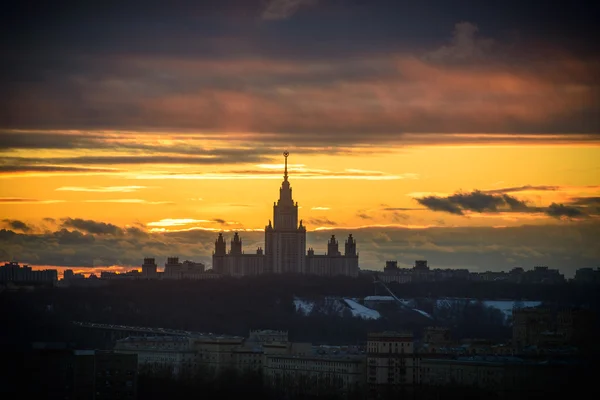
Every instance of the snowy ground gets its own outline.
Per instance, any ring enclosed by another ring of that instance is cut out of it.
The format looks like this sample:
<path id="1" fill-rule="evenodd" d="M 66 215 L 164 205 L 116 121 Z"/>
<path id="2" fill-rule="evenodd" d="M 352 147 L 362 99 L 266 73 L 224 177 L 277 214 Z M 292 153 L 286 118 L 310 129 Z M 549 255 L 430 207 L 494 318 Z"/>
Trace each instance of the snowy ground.
<path id="1" fill-rule="evenodd" d="M 345 298 L 344 300 L 346 304 L 350 307 L 353 316 L 358 317 L 365 319 L 377 319 L 382 318 L 378 311 L 368 308 L 360 304 L 354 300 Z"/>
<path id="2" fill-rule="evenodd" d="M 309 301 L 298 298 L 294 298 L 295 311 L 303 315 L 309 315 L 318 306 L 319 311 L 323 311 L 335 315 L 343 315 L 344 310 L 349 309 L 353 316 L 365 319 L 379 319 L 381 316 L 378 311 L 369 308 L 364 306 L 358 302 L 358 299 L 326 297 L 321 305 L 317 306 L 313 301 Z"/>
<path id="3" fill-rule="evenodd" d="M 294 304 L 297 312 L 298 312 L 304 315 L 307 315 L 311 313 L 314 307 L 314 303 L 296 298 L 294 300 Z"/>
<path id="4" fill-rule="evenodd" d="M 432 319 L 432 316 L 426 312 L 415 308 L 414 307 L 413 311 L 417 312 L 422 315 L 430 319 Z"/>

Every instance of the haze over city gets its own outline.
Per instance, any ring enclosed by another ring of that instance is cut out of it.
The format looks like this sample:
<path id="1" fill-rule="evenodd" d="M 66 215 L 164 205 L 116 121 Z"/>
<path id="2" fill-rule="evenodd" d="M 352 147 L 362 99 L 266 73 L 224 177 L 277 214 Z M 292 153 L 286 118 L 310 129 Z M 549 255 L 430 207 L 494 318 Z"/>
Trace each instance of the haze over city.
<path id="1" fill-rule="evenodd" d="M 282 151 L 289 150 L 289 179 L 307 232 L 307 244 L 321 254 L 331 233 L 343 238 L 352 233 L 357 240 L 361 269 L 382 270 L 386 260 L 397 260 L 402 267 L 412 266 L 416 259 L 427 259 L 432 267 L 499 271 L 545 264 L 571 277 L 577 268 L 597 266 L 600 255 L 596 237 L 600 237 L 599 59 L 590 33 L 596 30 L 594 14 L 582 6 L 546 4 L 543 10 L 513 1 L 479 3 L 435 1 L 409 5 L 394 1 L 254 1 L 182 2 L 166 9 L 154 1 L 96 4 L 60 2 L 28 8 L 13 4 L 3 16 L 2 47 L 6 62 L 0 78 L 4 94 L 0 100 L 0 221 L 0 260 L 25 262 L 36 267 L 70 267 L 80 272 L 138 267 L 147 255 L 161 260 L 174 255 L 210 264 L 216 234 L 223 231 L 228 240 L 239 230 L 248 249 L 264 245 L 264 231 L 283 173 Z"/>

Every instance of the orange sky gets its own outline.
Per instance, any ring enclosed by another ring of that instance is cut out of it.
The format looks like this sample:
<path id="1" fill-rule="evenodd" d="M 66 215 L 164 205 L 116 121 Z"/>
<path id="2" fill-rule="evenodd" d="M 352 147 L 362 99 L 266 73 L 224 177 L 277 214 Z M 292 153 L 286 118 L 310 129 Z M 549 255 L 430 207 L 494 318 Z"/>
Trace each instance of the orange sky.
<path id="1" fill-rule="evenodd" d="M 595 144 L 520 145 L 510 144 L 380 146 L 350 149 L 347 153 L 298 154 L 290 147 L 290 175 L 295 199 L 301 206 L 300 215 L 310 230 L 331 227 L 358 227 L 368 225 L 398 225 L 414 227 L 437 226 L 502 226 L 529 223 L 541 224 L 556 223 L 556 219 L 542 213 L 471 213 L 455 215 L 428 210 L 414 200 L 429 194 L 448 196 L 458 191 L 487 190 L 528 186 L 553 186 L 553 190 L 524 189 L 510 194 L 537 207 L 569 202 L 573 198 L 600 195 L 600 147 Z M 282 175 L 282 157 L 272 155 L 272 162 L 197 166 L 179 164 L 109 165 L 116 172 L 86 173 L 28 172 L 1 175 L 2 219 L 14 219 L 33 224 L 42 223 L 44 218 L 81 218 L 108 222 L 121 226 L 139 224 L 152 231 L 198 228 L 213 229 L 262 229 L 272 215 L 272 202 L 276 200 Z M 57 157 L 59 151 L 27 151 L 27 157 Z M 85 157 L 115 156 L 115 151 L 85 151 Z M 62 151 L 59 156 L 80 156 L 81 151 Z M 166 135 L 160 141 L 170 141 Z"/>
<path id="2" fill-rule="evenodd" d="M 84 267 L 137 266 L 145 256 L 164 257 L 178 255 L 210 264 L 214 237 L 218 231 L 242 231 L 246 251 L 265 245 L 260 232 L 270 219 L 283 173 L 283 150 L 290 151 L 290 180 L 304 225 L 308 228 L 307 244 L 320 252 L 330 235 L 356 234 L 363 268 L 380 269 L 387 259 L 397 259 L 401 266 L 411 266 L 415 259 L 429 259 L 433 266 L 499 270 L 542 263 L 561 268 L 596 266 L 600 252 L 592 238 L 600 235 L 600 129 L 598 123 L 600 60 L 593 41 L 586 39 L 589 15 L 574 13 L 570 40 L 549 39 L 557 24 L 540 20 L 537 12 L 520 21 L 485 3 L 463 9 L 445 6 L 408 9 L 396 2 L 334 2 L 310 2 L 312 6 L 290 9 L 275 17 L 255 3 L 228 5 L 221 1 L 203 11 L 213 23 L 198 23 L 196 5 L 159 14 L 165 25 L 157 27 L 153 9 L 134 10 L 137 23 L 124 26 L 118 12 L 99 18 L 93 7 L 73 10 L 80 18 L 61 19 L 59 23 L 42 15 L 34 24 L 6 24 L 32 48 L 13 47 L 19 40 L 7 42 L 7 73 L 0 76 L 6 95 L 0 97 L 0 259 L 23 261 L 30 264 Z M 380 24 L 363 24 L 367 16 Z"/>

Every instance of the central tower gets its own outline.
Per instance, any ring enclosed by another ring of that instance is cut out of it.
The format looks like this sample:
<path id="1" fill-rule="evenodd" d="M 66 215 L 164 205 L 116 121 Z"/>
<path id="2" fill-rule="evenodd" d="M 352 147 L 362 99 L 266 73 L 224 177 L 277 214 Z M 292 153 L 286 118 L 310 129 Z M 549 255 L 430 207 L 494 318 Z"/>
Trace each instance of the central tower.
<path id="1" fill-rule="evenodd" d="M 283 154 L 285 162 L 283 181 L 280 189 L 279 200 L 273 204 L 273 225 L 271 221 L 265 228 L 265 246 L 266 266 L 269 272 L 278 273 L 304 273 L 305 265 L 306 243 L 306 228 L 302 225 L 302 221 L 298 222 L 298 204 L 293 201 L 292 193 L 292 189 L 288 180 L 288 165 L 287 163 L 289 152 L 285 151 Z"/>

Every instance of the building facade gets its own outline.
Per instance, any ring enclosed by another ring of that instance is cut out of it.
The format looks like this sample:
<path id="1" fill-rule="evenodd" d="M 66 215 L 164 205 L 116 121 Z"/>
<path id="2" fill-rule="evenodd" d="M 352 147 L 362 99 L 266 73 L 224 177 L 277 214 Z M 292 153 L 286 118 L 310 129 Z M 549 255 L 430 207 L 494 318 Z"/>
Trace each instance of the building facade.
<path id="1" fill-rule="evenodd" d="M 405 387 L 415 384 L 418 380 L 418 360 L 415 356 L 413 336 L 412 333 L 394 332 L 383 332 L 379 333 L 369 333 L 367 341 L 367 367 L 366 376 L 369 398 L 377 398 L 381 396 L 388 396 L 397 394 Z"/>
<path id="2" fill-rule="evenodd" d="M 130 336 L 116 342 L 114 349 L 115 353 L 133 355 L 137 355 L 137 366 L 140 371 L 167 371 L 175 375 L 179 375 L 185 371 L 191 371 L 196 365 L 196 354 L 193 350 L 189 338 L 180 336 Z"/>
<path id="3" fill-rule="evenodd" d="M 337 241 L 333 235 L 328 243 L 328 252 L 323 255 L 317 255 L 312 248 L 306 251 L 306 228 L 298 217 L 298 203 L 293 200 L 292 189 L 288 178 L 287 159 L 290 153 L 284 152 L 285 166 L 283 180 L 279 192 L 279 200 L 273 204 L 273 218 L 265 228 L 265 244 L 264 251 L 260 246 L 255 253 L 247 254 L 242 251 L 242 240 L 236 231 L 230 243 L 230 250 L 227 252 L 227 244 L 221 232 L 217 237 L 213 254 L 213 270 L 220 274 L 234 276 L 256 275 L 266 273 L 285 274 L 289 273 L 298 274 L 313 274 L 325 276 L 345 275 L 354 277 L 358 276 L 359 266 L 355 240 L 350 234 L 346 241 L 344 255 L 339 250 Z"/>

